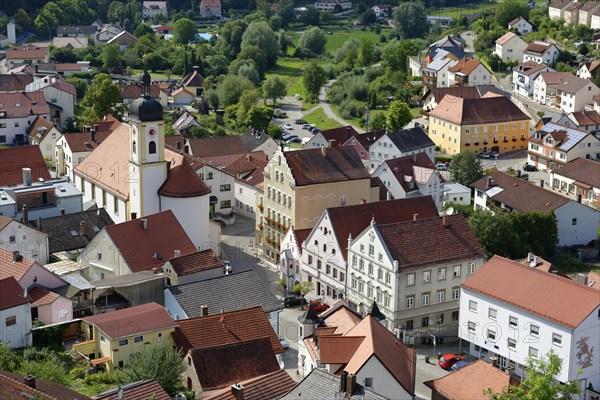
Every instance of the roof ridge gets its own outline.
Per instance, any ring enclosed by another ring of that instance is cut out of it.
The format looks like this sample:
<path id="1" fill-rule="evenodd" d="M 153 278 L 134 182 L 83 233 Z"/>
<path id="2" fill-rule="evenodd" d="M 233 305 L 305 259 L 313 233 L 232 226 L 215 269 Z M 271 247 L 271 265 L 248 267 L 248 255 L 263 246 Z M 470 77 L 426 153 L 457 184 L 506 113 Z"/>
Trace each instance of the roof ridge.
<path id="1" fill-rule="evenodd" d="M 235 276 L 236 276 L 247 273 L 251 273 L 253 270 L 249 269 L 249 270 L 240 271 L 231 273 L 227 275 L 213 277 L 199 281 L 189 282 L 176 285 L 169 286 L 169 289 L 184 286 L 196 284 L 205 283 L 205 282 L 217 279 L 222 279 L 226 277 Z M 189 253 L 192 254 L 197 254 L 195 253 Z M 255 307 L 251 307 L 249 308 L 253 308 Z"/>

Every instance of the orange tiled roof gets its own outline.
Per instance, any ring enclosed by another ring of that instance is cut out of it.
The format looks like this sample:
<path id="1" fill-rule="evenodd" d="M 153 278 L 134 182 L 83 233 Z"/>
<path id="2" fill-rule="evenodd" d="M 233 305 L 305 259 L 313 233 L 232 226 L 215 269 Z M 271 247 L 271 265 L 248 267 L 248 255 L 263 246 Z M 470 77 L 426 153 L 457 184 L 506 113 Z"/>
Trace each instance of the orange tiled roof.
<path id="1" fill-rule="evenodd" d="M 0 279 L 6 279 L 4 278 L 14 277 L 18 281 L 22 278 L 35 262 L 35 261 L 25 257 L 21 256 L 19 261 L 13 263 L 13 255 L 12 251 L 7 250 L 1 247 L 0 248 Z"/>

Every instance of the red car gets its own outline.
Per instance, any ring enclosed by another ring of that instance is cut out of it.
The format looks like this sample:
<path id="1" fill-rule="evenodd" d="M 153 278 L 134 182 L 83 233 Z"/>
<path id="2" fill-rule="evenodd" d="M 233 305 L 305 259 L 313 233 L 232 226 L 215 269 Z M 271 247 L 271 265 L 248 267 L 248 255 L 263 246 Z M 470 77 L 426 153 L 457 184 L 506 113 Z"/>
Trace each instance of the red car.
<path id="1" fill-rule="evenodd" d="M 320 313 L 328 309 L 329 307 L 329 305 L 325 303 L 321 303 L 321 301 L 317 300 L 312 300 L 310 303 L 310 305 L 313 309 L 315 312 Z"/>
<path id="2" fill-rule="evenodd" d="M 450 353 L 443 356 L 438 360 L 438 365 L 442 368 L 446 370 L 448 370 L 456 363 L 460 361 L 464 361 L 466 359 L 462 356 L 456 355 Z"/>

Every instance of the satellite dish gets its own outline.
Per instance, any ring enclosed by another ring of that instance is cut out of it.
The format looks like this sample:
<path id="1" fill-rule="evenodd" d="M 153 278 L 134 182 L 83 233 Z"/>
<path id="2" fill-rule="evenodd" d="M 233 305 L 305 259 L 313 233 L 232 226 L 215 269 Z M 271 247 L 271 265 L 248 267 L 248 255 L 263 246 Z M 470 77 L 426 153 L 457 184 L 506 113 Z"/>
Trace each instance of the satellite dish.
<path id="1" fill-rule="evenodd" d="M 453 215 L 455 211 L 453 207 L 449 207 L 446 211 L 446 215 Z"/>

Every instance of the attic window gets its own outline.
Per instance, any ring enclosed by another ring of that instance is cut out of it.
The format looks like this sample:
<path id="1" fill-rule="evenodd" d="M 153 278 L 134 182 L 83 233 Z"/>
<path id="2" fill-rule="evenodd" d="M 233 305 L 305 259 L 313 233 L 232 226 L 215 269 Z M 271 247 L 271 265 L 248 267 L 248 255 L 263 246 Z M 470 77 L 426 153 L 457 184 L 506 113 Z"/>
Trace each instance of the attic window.
<path id="1" fill-rule="evenodd" d="M 62 186 L 58 186 L 59 191 L 62 192 L 66 192 L 66 189 Z"/>
<path id="2" fill-rule="evenodd" d="M 78 234 L 76 230 L 70 230 L 71 235 L 74 237 L 78 236 Z"/>
<path id="3" fill-rule="evenodd" d="M 94 232 L 98 233 L 100 230 L 98 227 L 99 226 L 94 226 L 92 227 Z"/>
<path id="4" fill-rule="evenodd" d="M 156 252 L 153 254 L 153 258 L 158 259 L 156 260 L 160 260 L 162 259 L 162 255 L 161 257 L 160 253 Z"/>

